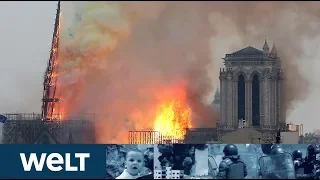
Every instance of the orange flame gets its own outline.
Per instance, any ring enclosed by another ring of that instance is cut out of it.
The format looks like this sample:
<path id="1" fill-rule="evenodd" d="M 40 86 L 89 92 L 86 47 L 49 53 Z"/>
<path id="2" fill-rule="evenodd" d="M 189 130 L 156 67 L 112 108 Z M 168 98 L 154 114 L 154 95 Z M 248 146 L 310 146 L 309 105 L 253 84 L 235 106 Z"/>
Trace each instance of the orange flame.
<path id="1" fill-rule="evenodd" d="M 62 113 L 61 112 L 57 112 L 57 109 L 56 111 L 57 108 L 53 108 L 53 111 L 50 118 L 49 116 L 48 118 L 54 120 L 60 120 L 64 117 L 62 117 Z"/>
<path id="2" fill-rule="evenodd" d="M 159 106 L 155 120 L 154 125 L 154 130 L 160 132 L 164 139 L 166 139 L 183 140 L 186 133 L 186 129 L 191 127 L 191 110 L 189 106 L 187 105 L 185 96 L 186 96 L 185 92 L 181 91 L 178 94 L 181 96 L 176 96 L 167 101 L 166 101 Z"/>

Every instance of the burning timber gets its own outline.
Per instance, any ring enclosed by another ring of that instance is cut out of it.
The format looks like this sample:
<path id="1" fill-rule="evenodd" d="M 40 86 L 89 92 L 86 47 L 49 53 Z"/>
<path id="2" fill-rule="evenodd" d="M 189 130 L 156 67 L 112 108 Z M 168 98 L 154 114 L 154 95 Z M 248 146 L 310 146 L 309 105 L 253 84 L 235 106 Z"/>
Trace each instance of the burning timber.
<path id="1" fill-rule="evenodd" d="M 58 1 L 56 16 L 53 35 L 52 40 L 51 47 L 50 56 L 44 79 L 43 87 L 44 85 L 42 104 L 42 111 L 41 120 L 45 121 L 49 121 L 62 117 L 60 116 L 56 116 L 53 114 L 59 114 L 59 100 L 60 102 L 59 96 L 57 93 L 57 86 L 58 62 L 57 64 L 58 58 L 59 41 L 60 27 L 60 1 Z"/>
<path id="2" fill-rule="evenodd" d="M 41 114 L 27 114 L 20 113 L 16 114 L 3 114 L 9 119 L 2 125 L 2 144 L 50 144 L 54 143 L 61 144 L 90 144 L 95 143 L 95 125 L 94 121 L 82 120 L 83 119 L 88 119 L 88 117 L 73 119 L 75 118 L 71 118 L 67 120 L 43 121 L 41 119 Z M 53 139 L 52 141 L 48 141 L 48 139 Z"/>

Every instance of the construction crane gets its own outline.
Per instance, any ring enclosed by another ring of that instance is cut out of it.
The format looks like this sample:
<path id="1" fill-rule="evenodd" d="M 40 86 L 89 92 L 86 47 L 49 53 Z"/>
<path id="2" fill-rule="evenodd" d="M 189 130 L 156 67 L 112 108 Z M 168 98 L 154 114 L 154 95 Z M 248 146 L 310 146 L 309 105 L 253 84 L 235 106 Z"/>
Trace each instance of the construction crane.
<path id="1" fill-rule="evenodd" d="M 44 85 L 43 97 L 42 102 L 42 121 L 49 121 L 54 120 L 60 116 L 55 116 L 60 113 L 59 112 L 57 108 L 58 108 L 59 98 L 57 95 L 57 66 L 58 52 L 59 44 L 60 22 L 60 1 L 58 1 L 57 10 L 54 27 L 54 31 L 52 41 L 50 56 L 45 74 L 44 81 L 43 85 Z"/>

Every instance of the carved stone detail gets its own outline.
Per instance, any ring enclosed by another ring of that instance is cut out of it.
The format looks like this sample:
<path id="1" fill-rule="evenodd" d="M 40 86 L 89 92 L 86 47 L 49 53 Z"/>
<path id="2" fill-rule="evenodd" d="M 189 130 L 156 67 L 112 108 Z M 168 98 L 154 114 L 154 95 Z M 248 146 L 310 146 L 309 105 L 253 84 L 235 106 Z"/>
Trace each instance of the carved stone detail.
<path id="1" fill-rule="evenodd" d="M 263 79 L 263 71 L 259 68 L 253 67 L 248 71 L 247 75 L 248 73 L 248 80 L 251 81 L 253 80 L 253 76 L 256 75 L 258 75 L 259 79 L 259 80 Z"/>
<path id="2" fill-rule="evenodd" d="M 242 66 L 238 67 L 233 71 L 233 79 L 234 81 L 238 81 L 239 76 L 242 75 L 244 76 L 245 81 L 248 80 L 248 71 Z"/>

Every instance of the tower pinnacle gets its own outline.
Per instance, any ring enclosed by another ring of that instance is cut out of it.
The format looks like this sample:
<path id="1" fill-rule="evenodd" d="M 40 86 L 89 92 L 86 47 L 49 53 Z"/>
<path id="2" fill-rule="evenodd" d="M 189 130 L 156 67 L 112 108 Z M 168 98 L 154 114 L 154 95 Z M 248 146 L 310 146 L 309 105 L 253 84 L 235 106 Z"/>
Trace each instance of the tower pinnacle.
<path id="1" fill-rule="evenodd" d="M 274 42 L 273 45 L 273 46 L 271 50 L 270 54 L 274 56 L 277 56 L 277 50 Z"/>
<path id="2" fill-rule="evenodd" d="M 267 41 L 265 38 L 265 44 L 264 42 L 263 50 L 264 54 L 268 54 L 269 52 L 269 47 L 267 43 Z"/>

